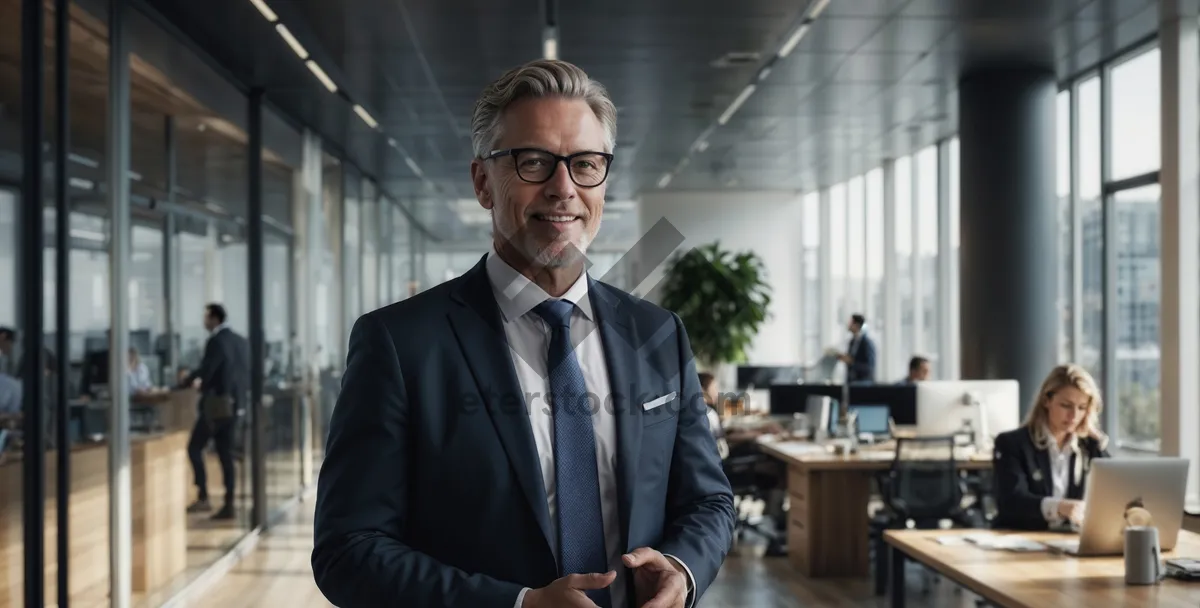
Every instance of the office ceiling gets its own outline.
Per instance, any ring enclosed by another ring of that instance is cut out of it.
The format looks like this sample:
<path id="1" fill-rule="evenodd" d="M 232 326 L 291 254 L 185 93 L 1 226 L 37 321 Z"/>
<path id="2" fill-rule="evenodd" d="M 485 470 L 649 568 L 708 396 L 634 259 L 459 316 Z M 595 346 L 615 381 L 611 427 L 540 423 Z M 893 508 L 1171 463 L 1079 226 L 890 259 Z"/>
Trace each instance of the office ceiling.
<path id="1" fill-rule="evenodd" d="M 780 60 L 730 121 L 707 136 L 703 152 L 691 148 L 782 45 L 814 3 L 803 0 L 647 0 L 585 3 L 560 0 L 556 5 L 560 58 L 578 63 L 610 89 L 620 112 L 618 148 L 608 199 L 625 201 L 658 187 L 664 174 L 672 174 L 666 190 L 809 190 L 826 185 L 954 133 L 957 117 L 956 80 L 964 67 L 999 57 L 1055 67 L 1060 79 L 1074 75 L 1154 34 L 1158 20 L 1156 0 L 832 0 L 789 56 Z M 317 130 L 404 204 L 435 234 L 449 242 L 486 243 L 487 225 L 472 208 L 468 175 L 470 112 L 479 89 L 506 69 L 542 55 L 542 11 L 537 0 L 343 0 L 265 0 L 346 95 L 363 105 L 379 123 L 382 134 L 365 126 L 342 97 L 327 92 L 248 0 L 144 0 L 239 81 L 263 87 L 272 106 Z M 605 226 L 619 240 L 636 237 L 635 213 L 627 212 Z"/>

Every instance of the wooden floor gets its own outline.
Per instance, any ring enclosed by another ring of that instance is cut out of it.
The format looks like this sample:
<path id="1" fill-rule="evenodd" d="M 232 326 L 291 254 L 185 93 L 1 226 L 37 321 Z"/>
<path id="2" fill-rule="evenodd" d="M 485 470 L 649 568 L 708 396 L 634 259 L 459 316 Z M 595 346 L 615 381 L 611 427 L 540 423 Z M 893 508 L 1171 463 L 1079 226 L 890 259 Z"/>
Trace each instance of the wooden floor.
<path id="1" fill-rule="evenodd" d="M 262 538 L 256 550 L 215 585 L 210 593 L 194 604 L 227 608 L 257 608 L 263 606 L 286 606 L 290 608 L 323 608 L 331 605 L 321 594 L 314 584 L 309 558 L 312 547 L 312 500 L 299 506 L 294 515 Z M 838 608 L 883 607 L 889 605 L 885 597 L 874 598 L 869 580 L 807 580 L 792 571 L 786 558 L 763 558 L 761 545 L 748 544 L 729 557 L 716 580 L 699 604 L 697 608 L 788 608 L 807 607 Z M 973 595 L 957 590 L 951 582 L 946 580 L 933 584 L 928 595 L 921 594 L 922 580 L 920 571 L 914 568 L 909 573 L 912 604 L 954 608 L 974 608 Z"/>

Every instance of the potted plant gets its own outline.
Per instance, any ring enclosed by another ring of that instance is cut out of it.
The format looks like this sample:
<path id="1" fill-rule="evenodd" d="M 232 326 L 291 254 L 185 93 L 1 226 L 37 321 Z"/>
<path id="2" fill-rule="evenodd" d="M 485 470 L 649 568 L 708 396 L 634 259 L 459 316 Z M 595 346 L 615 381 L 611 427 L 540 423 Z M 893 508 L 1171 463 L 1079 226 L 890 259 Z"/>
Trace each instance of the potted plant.
<path id="1" fill-rule="evenodd" d="M 699 369 L 713 373 L 728 387 L 733 364 L 745 362 L 747 349 L 769 315 L 770 287 L 765 279 L 765 270 L 761 259 L 752 252 L 732 252 L 722 249 L 717 241 L 675 255 L 669 263 L 661 288 L 660 304 L 680 317 L 686 329 Z"/>

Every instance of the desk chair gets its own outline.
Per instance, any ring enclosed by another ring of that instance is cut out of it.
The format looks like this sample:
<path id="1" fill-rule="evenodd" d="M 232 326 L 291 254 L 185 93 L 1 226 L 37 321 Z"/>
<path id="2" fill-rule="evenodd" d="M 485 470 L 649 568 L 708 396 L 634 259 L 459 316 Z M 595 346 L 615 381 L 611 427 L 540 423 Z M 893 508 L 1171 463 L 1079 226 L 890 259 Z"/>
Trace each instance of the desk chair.
<path id="1" fill-rule="evenodd" d="M 778 535 L 786 534 L 786 530 L 766 531 L 758 524 L 751 523 L 750 517 L 742 506 L 750 499 L 767 501 L 766 491 L 770 489 L 763 481 L 763 467 L 772 465 L 772 459 L 759 451 L 754 442 L 750 442 L 731 446 L 729 456 L 722 461 L 722 468 L 730 483 L 735 500 L 736 518 L 734 532 L 734 542 L 744 540 L 746 531 L 750 531 L 765 539 L 773 549 L 768 550 L 768 554 L 778 554 L 782 543 Z"/>
<path id="2" fill-rule="evenodd" d="M 876 595 L 883 595 L 886 591 L 888 571 L 888 552 L 882 534 L 886 529 L 938 529 L 944 519 L 963 527 L 982 527 L 982 521 L 976 509 L 962 506 L 969 490 L 958 472 L 954 452 L 954 436 L 897 438 L 894 457 L 891 469 L 877 479 L 884 504 L 883 512 L 873 519 L 870 526 L 871 542 L 874 553 Z"/>

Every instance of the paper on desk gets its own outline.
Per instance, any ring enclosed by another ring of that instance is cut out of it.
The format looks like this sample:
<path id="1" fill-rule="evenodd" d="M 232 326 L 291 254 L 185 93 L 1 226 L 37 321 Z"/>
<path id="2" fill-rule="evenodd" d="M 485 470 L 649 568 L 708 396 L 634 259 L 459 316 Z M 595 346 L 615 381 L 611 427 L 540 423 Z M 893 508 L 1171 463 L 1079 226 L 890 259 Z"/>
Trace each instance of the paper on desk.
<path id="1" fill-rule="evenodd" d="M 988 533 L 977 533 L 962 536 L 963 541 L 972 543 L 984 549 L 1026 552 L 1034 552 L 1047 551 L 1043 544 L 1018 535 L 1000 535 Z"/>

